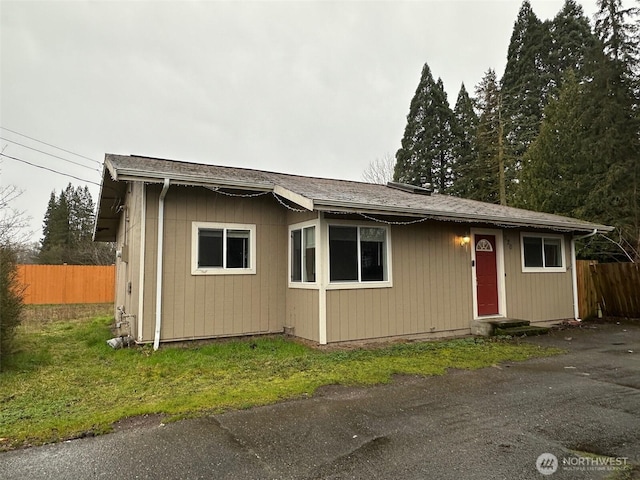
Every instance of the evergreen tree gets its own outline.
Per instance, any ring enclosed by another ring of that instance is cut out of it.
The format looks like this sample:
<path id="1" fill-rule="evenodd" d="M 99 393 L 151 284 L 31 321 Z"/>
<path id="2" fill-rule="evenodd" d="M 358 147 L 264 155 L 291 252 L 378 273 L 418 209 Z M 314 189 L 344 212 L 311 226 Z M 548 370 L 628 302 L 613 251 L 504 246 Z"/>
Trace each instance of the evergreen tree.
<path id="1" fill-rule="evenodd" d="M 505 134 L 507 159 L 508 181 L 515 181 L 522 157 L 530 144 L 538 135 L 543 109 L 546 104 L 551 84 L 550 65 L 550 55 L 552 40 L 548 22 L 541 22 L 533 11 L 528 0 L 524 0 L 516 20 L 508 49 L 507 62 L 501 82 L 501 88 L 503 103 L 501 111 Z"/>
<path id="2" fill-rule="evenodd" d="M 69 221 L 69 208 L 66 197 L 63 191 L 58 198 L 53 191 L 52 193 L 45 216 L 45 222 L 43 229 L 44 236 L 41 242 L 42 246 L 38 261 L 43 264 L 58 264 L 69 263 L 69 257 L 72 251 L 71 239 Z"/>
<path id="3" fill-rule="evenodd" d="M 478 125 L 478 118 L 474 110 L 473 103 L 466 90 L 463 83 L 458 94 L 454 110 L 453 149 L 452 182 L 451 193 L 460 197 L 473 198 L 474 181 L 479 175 L 476 146 L 476 136 Z"/>
<path id="4" fill-rule="evenodd" d="M 503 127 L 501 115 L 501 94 L 494 70 L 489 69 L 476 88 L 475 93 L 476 108 L 480 112 L 476 139 L 477 159 L 477 167 L 473 172 L 475 177 L 474 188 L 470 193 L 469 198 L 492 203 L 506 204 L 507 186 L 507 165 L 505 164 Z"/>
<path id="5" fill-rule="evenodd" d="M 553 20 L 550 27 L 551 38 L 550 66 L 549 70 L 551 83 L 549 90 L 552 92 L 561 86 L 561 81 L 565 73 L 572 69 L 574 78 L 583 81 L 588 77 L 590 70 L 589 62 L 593 57 L 594 50 L 599 47 L 598 39 L 593 33 L 588 19 L 584 14 L 582 7 L 574 0 L 565 0 L 563 7 Z"/>
<path id="6" fill-rule="evenodd" d="M 442 80 L 438 78 L 434 92 L 434 106 L 436 111 L 433 120 L 436 124 L 436 134 L 433 140 L 436 156 L 433 160 L 432 165 L 432 173 L 434 191 L 441 193 L 447 193 L 451 190 L 453 183 L 453 148 L 454 140 L 453 133 L 455 120 L 454 115 L 450 108 L 444 88 Z"/>
<path id="7" fill-rule="evenodd" d="M 24 288 L 22 287 L 18 278 L 16 258 L 15 246 L 0 241 L 0 370 L 4 369 L 14 350 L 14 336 L 16 327 L 20 324 L 23 307 L 23 296 Z"/>
<path id="8" fill-rule="evenodd" d="M 55 192 L 51 191 L 50 197 L 44 219 L 43 224 L 43 238 L 41 241 L 41 247 L 40 249 L 41 253 L 50 249 L 53 243 L 52 234 L 52 219 L 53 213 L 57 206 L 57 201 L 56 197 Z"/>
<path id="9" fill-rule="evenodd" d="M 564 78 L 558 99 L 552 99 L 545 109 L 545 115 L 539 135 L 524 155 L 518 199 L 518 207 L 551 213 L 572 216 L 582 216 L 579 210 L 592 186 L 587 167 L 584 146 L 586 133 L 583 124 L 582 104 L 584 95 L 574 73 L 570 70 Z"/>
<path id="10" fill-rule="evenodd" d="M 596 15 L 595 32 L 602 44 L 605 55 L 612 60 L 622 76 L 632 76 L 638 62 L 639 44 L 638 31 L 639 27 L 638 22 L 634 22 L 634 18 L 638 16 L 638 7 L 623 8 L 621 0 L 597 0 L 599 9 Z"/>
<path id="11" fill-rule="evenodd" d="M 586 91 L 584 113 L 588 121 L 587 145 L 585 149 L 591 161 L 591 174 L 595 181 L 589 196 L 585 199 L 584 210 L 585 217 L 615 225 L 620 228 L 624 241 L 630 248 L 636 258 L 640 259 L 640 125 L 638 116 L 637 79 L 634 74 L 637 67 L 637 55 L 638 42 L 636 26 L 633 22 L 633 16 L 637 14 L 637 9 L 623 9 L 620 0 L 598 0 L 599 11 L 596 16 L 596 32 L 603 47 L 596 60 L 596 67 Z"/>
<path id="12" fill-rule="evenodd" d="M 416 185 L 420 185 L 425 182 L 431 184 L 439 191 L 444 191 L 451 186 L 451 169 L 450 165 L 452 156 L 452 136 L 451 132 L 453 116 L 448 104 L 441 80 L 436 83 L 426 62 L 422 71 L 420 82 L 411 103 L 401 147 L 396 154 L 396 163 L 394 177 L 395 181 Z"/>
<path id="13" fill-rule="evenodd" d="M 114 257 L 114 244 L 96 243 L 92 242 L 93 229 L 95 218 L 93 201 L 87 187 L 74 187 L 70 184 L 57 196 L 52 192 L 44 219 L 43 230 L 43 236 L 39 258 L 40 263 L 49 264 L 111 264 Z"/>

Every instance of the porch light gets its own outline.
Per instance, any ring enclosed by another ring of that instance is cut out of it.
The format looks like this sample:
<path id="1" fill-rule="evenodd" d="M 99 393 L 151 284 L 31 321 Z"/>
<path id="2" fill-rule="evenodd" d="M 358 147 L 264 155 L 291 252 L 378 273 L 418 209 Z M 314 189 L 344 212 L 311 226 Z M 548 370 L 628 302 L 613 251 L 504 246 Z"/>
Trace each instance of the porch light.
<path id="1" fill-rule="evenodd" d="M 466 247 L 470 242 L 470 236 L 466 235 L 464 236 L 462 236 L 460 240 L 460 244 L 462 247 Z"/>

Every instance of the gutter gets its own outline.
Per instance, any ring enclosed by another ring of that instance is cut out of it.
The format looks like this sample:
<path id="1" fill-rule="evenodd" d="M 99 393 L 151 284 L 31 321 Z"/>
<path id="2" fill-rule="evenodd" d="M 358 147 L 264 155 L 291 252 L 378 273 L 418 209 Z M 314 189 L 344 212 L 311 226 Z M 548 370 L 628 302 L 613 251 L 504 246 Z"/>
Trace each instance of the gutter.
<path id="1" fill-rule="evenodd" d="M 596 235 L 598 232 L 598 228 L 594 228 L 592 232 L 588 234 L 579 236 L 572 237 L 571 242 L 571 250 L 572 272 L 573 303 L 574 309 L 574 320 L 581 321 L 579 314 L 578 294 L 577 281 L 577 276 L 576 265 L 577 265 L 575 249 L 575 241 L 583 239 Z"/>
<path id="2" fill-rule="evenodd" d="M 162 290 L 163 268 L 163 241 L 164 219 L 164 202 L 170 183 L 170 178 L 165 178 L 162 190 L 159 197 L 158 210 L 157 252 L 156 287 L 156 316 L 154 342 L 153 346 L 154 350 L 158 350 L 159 346 L 162 320 Z"/>
<path id="3" fill-rule="evenodd" d="M 320 211 L 330 212 L 334 211 L 360 213 L 386 215 L 394 214 L 399 216 L 426 217 L 430 219 L 437 220 L 471 223 L 487 223 L 515 227 L 544 228 L 559 231 L 569 232 L 578 230 L 589 231 L 593 229 L 594 224 L 586 225 L 581 225 L 556 221 L 530 219 L 519 221 L 509 218 L 491 215 L 472 215 L 448 211 L 419 209 L 411 207 L 404 207 L 376 205 L 373 209 L 371 205 L 361 203 L 338 201 L 314 200 L 314 208 Z M 597 225 L 597 231 L 610 231 L 614 228 L 603 225 Z"/>

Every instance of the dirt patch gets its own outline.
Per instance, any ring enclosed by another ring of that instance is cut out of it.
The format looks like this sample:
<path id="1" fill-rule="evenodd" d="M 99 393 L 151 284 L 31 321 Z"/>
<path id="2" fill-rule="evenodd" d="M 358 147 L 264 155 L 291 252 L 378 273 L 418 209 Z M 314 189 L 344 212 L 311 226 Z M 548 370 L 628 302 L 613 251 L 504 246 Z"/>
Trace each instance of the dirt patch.
<path id="1" fill-rule="evenodd" d="M 113 424 L 113 430 L 117 432 L 129 429 L 143 428 L 148 427 L 158 426 L 165 423 L 166 419 L 166 416 L 159 414 L 147 414 L 145 415 L 130 417 L 123 419 Z"/>

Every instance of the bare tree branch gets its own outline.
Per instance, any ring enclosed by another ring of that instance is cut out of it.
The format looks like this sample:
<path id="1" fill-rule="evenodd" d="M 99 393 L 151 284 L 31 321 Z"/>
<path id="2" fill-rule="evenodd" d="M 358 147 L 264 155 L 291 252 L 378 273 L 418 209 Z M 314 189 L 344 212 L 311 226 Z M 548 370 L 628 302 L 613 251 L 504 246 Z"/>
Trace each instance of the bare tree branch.
<path id="1" fill-rule="evenodd" d="M 388 182 L 393 181 L 396 159 L 387 152 L 382 158 L 378 158 L 370 162 L 366 169 L 363 172 L 362 177 L 365 182 L 379 184 L 385 184 Z"/>

